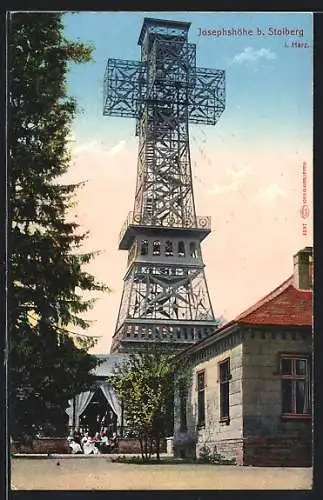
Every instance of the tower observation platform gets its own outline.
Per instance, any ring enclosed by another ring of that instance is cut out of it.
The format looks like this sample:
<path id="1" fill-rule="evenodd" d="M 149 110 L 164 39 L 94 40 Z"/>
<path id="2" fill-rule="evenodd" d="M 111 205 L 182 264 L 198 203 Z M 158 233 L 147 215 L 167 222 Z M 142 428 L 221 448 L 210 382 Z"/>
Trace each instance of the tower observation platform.
<path id="1" fill-rule="evenodd" d="M 207 286 L 200 244 L 211 231 L 211 220 L 209 216 L 196 216 L 194 199 L 189 144 L 189 123 L 215 125 L 225 108 L 225 76 L 223 70 L 196 68 L 196 45 L 188 42 L 189 23 L 145 18 L 138 41 L 141 48 L 141 61 L 128 61 L 109 59 L 104 78 L 104 98 L 103 115 L 135 118 L 139 145 L 134 208 L 128 215 L 120 233 L 119 249 L 128 251 L 128 262 L 123 291 L 111 352 L 128 352 L 137 351 L 153 343 L 172 351 L 183 349 L 214 332 L 220 322 L 214 316 Z"/>

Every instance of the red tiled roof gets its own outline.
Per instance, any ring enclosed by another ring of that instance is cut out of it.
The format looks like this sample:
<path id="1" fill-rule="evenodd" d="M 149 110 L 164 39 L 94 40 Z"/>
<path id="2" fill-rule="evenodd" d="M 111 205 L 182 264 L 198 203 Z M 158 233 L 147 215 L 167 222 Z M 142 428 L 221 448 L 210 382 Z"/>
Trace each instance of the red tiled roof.
<path id="1" fill-rule="evenodd" d="M 225 334 L 230 327 L 234 327 L 240 324 L 278 326 L 312 326 L 312 290 L 301 290 L 294 287 L 293 282 L 293 276 L 291 276 L 275 289 L 242 313 L 215 330 L 213 334 L 179 353 L 175 358 L 180 358 L 183 353 L 189 353 L 206 344 L 212 339 L 217 339 L 219 334 Z"/>
<path id="2" fill-rule="evenodd" d="M 272 325 L 299 326 L 312 326 L 312 290 L 300 290 L 294 287 L 292 276 L 262 299 L 242 313 L 233 320 L 234 323 L 261 324 Z"/>

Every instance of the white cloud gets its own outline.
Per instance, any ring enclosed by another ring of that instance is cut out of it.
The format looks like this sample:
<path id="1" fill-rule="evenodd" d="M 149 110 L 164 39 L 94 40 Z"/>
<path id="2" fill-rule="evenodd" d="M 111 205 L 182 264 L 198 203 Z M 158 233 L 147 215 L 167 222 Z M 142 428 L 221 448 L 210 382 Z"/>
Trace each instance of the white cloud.
<path id="1" fill-rule="evenodd" d="M 260 59 L 264 59 L 271 60 L 276 59 L 276 54 L 269 49 L 265 48 L 262 48 L 257 50 L 251 47 L 247 47 L 240 53 L 235 55 L 233 59 L 233 63 L 238 63 L 238 64 L 242 63 L 246 61 L 256 61 Z"/>
<path id="2" fill-rule="evenodd" d="M 123 149 L 126 143 L 126 141 L 124 140 L 120 140 L 113 146 L 112 146 L 108 152 L 109 156 L 114 156 L 120 151 Z"/>
<path id="3" fill-rule="evenodd" d="M 108 149 L 104 146 L 105 142 L 99 142 L 96 140 L 92 140 L 78 145 L 73 148 L 73 154 L 76 155 L 87 153 L 97 152 L 98 153 L 102 153 L 106 154 L 110 156 L 114 156 L 120 152 L 124 147 L 127 141 L 121 140 Z"/>
<path id="4" fill-rule="evenodd" d="M 255 201 L 258 202 L 262 203 L 269 204 L 280 198 L 285 198 L 286 194 L 277 184 L 273 183 L 263 188 L 262 188 L 256 193 L 255 197 Z"/>
<path id="5" fill-rule="evenodd" d="M 77 154 L 91 152 L 97 150 L 99 146 L 97 140 L 91 140 L 93 141 L 86 142 L 77 146 L 73 148 L 73 154 Z"/>
<path id="6" fill-rule="evenodd" d="M 239 182 L 236 180 L 234 180 L 229 184 L 221 186 L 217 185 L 218 184 L 213 185 L 212 189 L 210 190 L 210 194 L 220 195 L 225 193 L 237 191 L 239 188 Z"/>
<path id="7" fill-rule="evenodd" d="M 237 181 L 242 179 L 253 173 L 250 167 L 227 167 L 226 170 L 227 175 L 233 179 L 233 180 L 237 180 Z"/>
<path id="8" fill-rule="evenodd" d="M 235 167 L 229 166 L 231 167 L 227 167 L 225 171 L 230 180 L 228 184 L 222 186 L 215 184 L 210 191 L 210 194 L 220 195 L 225 193 L 234 192 L 239 190 L 241 186 L 241 181 L 254 172 L 248 167 Z"/>

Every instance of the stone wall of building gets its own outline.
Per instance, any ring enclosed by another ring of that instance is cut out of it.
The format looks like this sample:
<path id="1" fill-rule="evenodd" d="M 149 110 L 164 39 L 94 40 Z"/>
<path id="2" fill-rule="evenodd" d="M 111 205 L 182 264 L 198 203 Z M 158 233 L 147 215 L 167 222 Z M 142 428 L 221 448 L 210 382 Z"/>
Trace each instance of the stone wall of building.
<path id="1" fill-rule="evenodd" d="M 174 401 L 174 429 L 173 452 L 174 456 L 185 458 L 195 458 L 196 454 L 196 419 L 195 408 L 189 404 L 191 393 L 193 389 L 193 367 L 191 366 L 185 368 L 185 373 L 180 369 L 175 382 Z M 180 402 L 180 397 L 178 384 L 179 378 L 184 378 L 187 385 L 188 398 L 186 406 L 187 424 L 187 428 L 184 432 L 181 429 Z"/>
<path id="2" fill-rule="evenodd" d="M 310 330 L 298 329 L 280 329 L 276 328 L 257 329 L 253 328 L 244 333 L 243 354 L 243 378 L 242 382 L 243 400 L 244 465 L 311 466 L 312 418 L 298 416 L 294 417 L 282 416 L 282 393 L 280 369 L 280 359 L 282 354 L 312 354 L 312 339 Z"/>
<path id="3" fill-rule="evenodd" d="M 141 451 L 140 444 L 139 440 L 134 438 L 120 438 L 118 442 L 118 447 L 116 452 L 119 454 L 136 454 L 141 455 Z M 166 439 L 162 439 L 160 445 L 160 453 L 166 453 Z M 153 453 L 155 453 L 155 446 L 153 449 Z"/>
<path id="4" fill-rule="evenodd" d="M 206 356 L 198 356 L 191 369 L 187 410 L 187 433 L 180 432 L 179 401 L 178 394 L 175 400 L 174 453 L 178 456 L 199 456 L 202 448 L 206 446 L 212 451 L 216 450 L 226 458 L 234 458 L 237 463 L 242 463 L 243 438 L 242 413 L 242 348 L 241 337 L 232 335 L 230 339 L 225 339 L 226 343 L 222 343 L 222 347 L 226 347 L 223 351 L 220 344 L 213 349 L 206 350 Z M 230 419 L 225 422 L 220 422 L 220 400 L 219 363 L 228 358 L 230 359 L 230 369 L 231 377 L 229 385 Z M 198 395 L 196 382 L 197 374 L 200 370 L 205 370 L 205 424 L 202 428 L 197 426 L 197 415 Z"/>
<path id="5" fill-rule="evenodd" d="M 297 437 L 281 436 L 268 436 L 248 437 L 244 438 L 243 459 L 243 465 L 260 466 L 268 467 L 272 466 L 281 467 L 310 467 L 312 464 L 312 455 L 310 443 L 311 436 L 301 439 Z"/>
<path id="6" fill-rule="evenodd" d="M 62 454 L 69 453 L 69 448 L 68 443 L 66 438 L 44 437 L 46 438 L 34 439 L 30 443 L 15 442 L 11 443 L 11 454 L 48 454 L 53 453 Z"/>

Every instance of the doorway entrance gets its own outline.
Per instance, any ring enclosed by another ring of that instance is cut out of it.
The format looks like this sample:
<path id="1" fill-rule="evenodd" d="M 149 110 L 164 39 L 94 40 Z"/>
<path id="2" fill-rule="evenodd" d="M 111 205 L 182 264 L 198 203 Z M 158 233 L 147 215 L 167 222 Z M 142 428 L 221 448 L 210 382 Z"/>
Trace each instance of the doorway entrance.
<path id="1" fill-rule="evenodd" d="M 112 410 L 101 389 L 97 388 L 90 402 L 80 417 L 80 426 L 83 430 L 87 430 L 90 435 L 94 436 L 96 432 L 101 432 L 105 427 L 109 436 L 117 432 L 117 416 Z"/>

